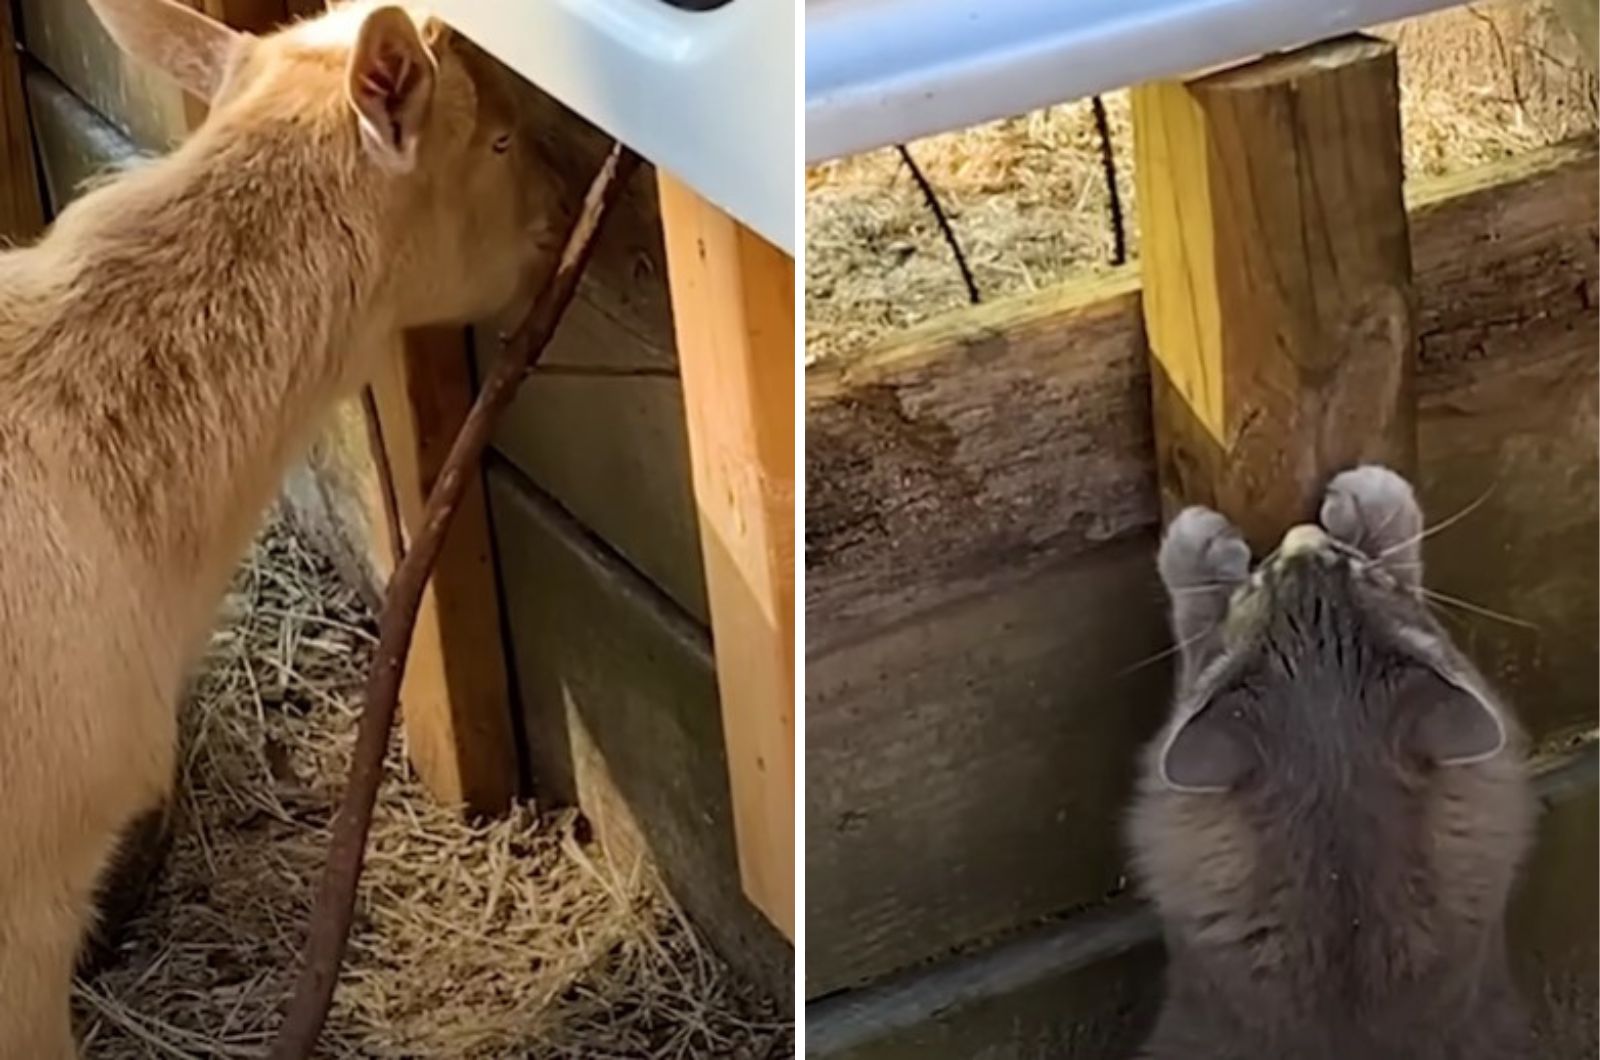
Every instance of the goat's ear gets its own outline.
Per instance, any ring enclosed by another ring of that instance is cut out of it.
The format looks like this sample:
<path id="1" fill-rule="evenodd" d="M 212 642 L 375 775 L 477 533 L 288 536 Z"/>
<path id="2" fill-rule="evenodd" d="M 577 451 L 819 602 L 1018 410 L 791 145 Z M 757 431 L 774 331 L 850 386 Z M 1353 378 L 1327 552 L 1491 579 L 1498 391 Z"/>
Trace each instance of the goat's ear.
<path id="1" fill-rule="evenodd" d="M 452 28 L 442 20 L 435 16 L 430 15 L 424 20 L 421 33 L 424 41 L 436 56 L 441 50 L 449 47 L 455 38 Z"/>
<path id="2" fill-rule="evenodd" d="M 400 7 L 388 6 L 375 9 L 363 22 L 349 63 L 347 88 L 349 100 L 356 113 L 364 147 L 386 170 L 408 173 L 416 164 L 417 147 L 433 98 L 436 80 L 436 61 L 411 17 Z"/>
<path id="3" fill-rule="evenodd" d="M 193 95 L 209 103 L 215 99 L 225 77 L 236 48 L 250 37 L 174 0 L 91 0 L 92 8 L 117 45 L 130 56 L 159 69 Z"/>

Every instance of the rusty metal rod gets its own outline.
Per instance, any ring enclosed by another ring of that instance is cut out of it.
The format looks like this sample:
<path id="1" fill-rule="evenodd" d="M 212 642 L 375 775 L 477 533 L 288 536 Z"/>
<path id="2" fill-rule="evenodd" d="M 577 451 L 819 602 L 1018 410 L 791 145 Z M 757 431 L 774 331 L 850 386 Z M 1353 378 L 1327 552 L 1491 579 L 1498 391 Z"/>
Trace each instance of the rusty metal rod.
<path id="1" fill-rule="evenodd" d="M 390 579 L 379 623 L 379 641 L 368 677 L 354 754 L 342 803 L 333 823 L 327 862 L 309 924 L 303 966 L 270 1056 L 274 1060 L 307 1060 L 326 1021 L 348 939 L 369 828 L 397 704 L 399 690 L 424 590 L 439 556 L 448 528 L 489 441 L 495 423 L 543 352 L 574 295 L 601 225 L 639 162 L 634 154 L 617 144 L 594 179 L 552 277 L 522 321 L 504 341 L 501 356 L 483 386 L 457 436 L 426 505 L 422 526 Z"/>

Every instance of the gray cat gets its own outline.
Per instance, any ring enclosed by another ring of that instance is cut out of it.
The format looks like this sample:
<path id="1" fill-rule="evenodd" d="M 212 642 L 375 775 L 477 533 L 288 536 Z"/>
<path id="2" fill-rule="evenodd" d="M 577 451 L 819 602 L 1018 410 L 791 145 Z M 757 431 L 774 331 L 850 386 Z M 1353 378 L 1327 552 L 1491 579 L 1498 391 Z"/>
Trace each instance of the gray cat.
<path id="1" fill-rule="evenodd" d="M 1196 507 L 1182 512 L 1168 529 L 1159 558 L 1182 656 L 1173 716 L 1148 750 L 1129 828 L 1136 876 L 1161 915 L 1170 956 L 1164 1006 L 1142 1056 L 1152 1060 L 1518 1060 L 1533 1057 L 1529 1031 L 1509 979 L 1502 918 L 1514 876 L 1528 846 L 1535 809 L 1516 722 L 1426 609 L 1420 597 L 1422 516 L 1408 483 L 1390 470 L 1368 466 L 1339 474 L 1327 488 L 1318 526 L 1297 526 L 1252 574 L 1248 545 L 1220 514 Z"/>

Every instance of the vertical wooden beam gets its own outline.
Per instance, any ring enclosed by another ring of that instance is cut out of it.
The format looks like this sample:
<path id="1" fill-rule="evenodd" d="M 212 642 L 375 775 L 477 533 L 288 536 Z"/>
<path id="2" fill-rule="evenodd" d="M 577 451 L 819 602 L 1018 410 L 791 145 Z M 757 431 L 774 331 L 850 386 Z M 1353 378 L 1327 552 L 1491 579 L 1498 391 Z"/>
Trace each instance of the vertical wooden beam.
<path id="1" fill-rule="evenodd" d="M 44 226 L 44 210 L 24 89 L 12 8 L 9 0 L 0 0 L 0 152 L 0 241 L 0 246 L 30 241 L 39 235 Z"/>
<path id="2" fill-rule="evenodd" d="M 791 939 L 794 922 L 794 482 L 795 426 L 794 262 L 667 174 L 660 175 L 661 208 L 726 743 L 741 872 L 747 895 Z"/>
<path id="3" fill-rule="evenodd" d="M 518 792 L 518 767 L 488 514 L 481 479 L 475 479 L 464 497 L 425 595 L 400 695 L 407 751 L 422 780 L 438 799 L 483 815 L 504 812 Z M 464 333 L 455 327 L 407 332 L 402 348 L 383 358 L 372 388 L 386 482 L 407 538 L 420 528 L 427 498 L 474 397 Z"/>
<path id="4" fill-rule="evenodd" d="M 1205 503 L 1231 516 L 1257 549 L 1270 548 L 1288 526 L 1311 517 L 1329 474 L 1360 461 L 1382 461 L 1408 474 L 1415 462 L 1414 338 L 1408 229 L 1402 194 L 1402 164 L 1395 51 L 1385 42 L 1355 35 L 1187 82 L 1144 85 L 1133 92 L 1145 315 L 1150 342 L 1159 476 L 1167 514 L 1186 503 Z"/>

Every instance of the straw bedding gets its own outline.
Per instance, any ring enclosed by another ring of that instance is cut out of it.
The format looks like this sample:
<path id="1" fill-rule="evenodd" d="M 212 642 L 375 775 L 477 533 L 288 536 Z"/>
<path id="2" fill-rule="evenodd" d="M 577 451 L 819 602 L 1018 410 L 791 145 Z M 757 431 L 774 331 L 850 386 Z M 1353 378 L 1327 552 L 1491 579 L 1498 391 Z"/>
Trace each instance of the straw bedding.
<path id="1" fill-rule="evenodd" d="M 350 955 L 319 1056 L 335 1057 L 760 1058 L 793 1056 L 792 1030 L 704 947 L 646 870 L 610 865 L 573 814 L 540 815 L 527 805 L 501 820 L 473 825 L 435 804 L 406 770 L 398 737 L 377 812 Z M 91 1059 L 260 1056 L 279 1019 L 324 853 L 329 819 L 341 789 L 375 625 L 352 591 L 280 520 L 271 522 L 243 564 L 185 714 L 182 791 L 177 837 L 155 900 L 133 924 L 118 965 L 76 988 L 77 1021 Z"/>
<path id="2" fill-rule="evenodd" d="M 1545 4 L 1513 0 L 1450 10 L 1375 31 L 1398 43 L 1407 170 L 1410 175 L 1435 175 L 1471 167 L 1595 130 L 1594 82 L 1580 62 L 1575 44 Z M 1039 289 L 1071 276 L 1107 270 L 1112 246 L 1099 140 L 1087 100 L 916 142 L 909 147 L 946 207 L 985 301 Z M 901 328 L 966 304 L 966 289 L 925 202 L 893 148 L 815 166 L 807 173 L 807 362 L 846 358 Z M 1133 146 L 1127 93 L 1106 96 L 1131 254 L 1138 253 L 1137 210 L 1132 180 Z"/>

